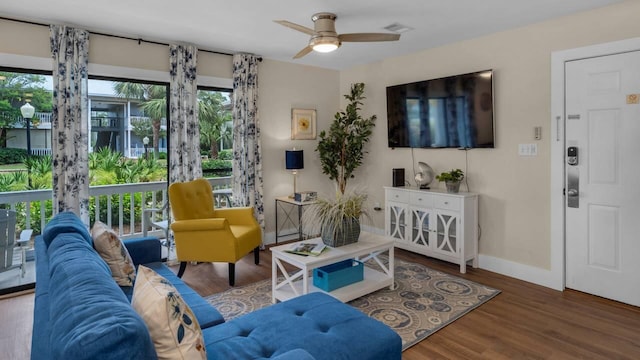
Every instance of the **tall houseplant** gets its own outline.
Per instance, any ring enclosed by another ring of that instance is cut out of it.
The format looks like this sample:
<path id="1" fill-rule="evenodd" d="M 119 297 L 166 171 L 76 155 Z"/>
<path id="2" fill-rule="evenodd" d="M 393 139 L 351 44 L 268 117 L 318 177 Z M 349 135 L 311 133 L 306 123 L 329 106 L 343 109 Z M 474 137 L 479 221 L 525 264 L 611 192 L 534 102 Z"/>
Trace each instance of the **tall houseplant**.
<path id="1" fill-rule="evenodd" d="M 340 111 L 336 113 L 328 132 L 322 131 L 319 136 L 320 140 L 316 149 L 319 154 L 323 173 L 327 174 L 331 180 L 335 180 L 341 195 L 345 193 L 348 179 L 353 177 L 353 173 L 362 163 L 364 154 L 363 147 L 368 142 L 377 117 L 373 115 L 368 118 L 364 118 L 359 114 L 364 96 L 364 83 L 354 83 L 349 94 L 343 96 L 349 101 L 345 111 Z"/>
<path id="2" fill-rule="evenodd" d="M 362 164 L 364 155 L 364 145 L 368 142 L 375 124 L 376 115 L 365 118 L 360 115 L 365 83 L 356 83 L 351 86 L 350 94 L 344 95 L 349 102 L 345 111 L 340 111 L 335 114 L 334 120 L 328 131 L 323 131 L 319 134 L 320 139 L 316 150 L 319 154 L 323 173 L 327 174 L 331 180 L 336 181 L 337 190 L 335 199 L 320 199 L 306 210 L 304 216 L 307 220 L 303 223 L 308 224 L 307 233 L 317 234 L 321 233 L 324 243 L 330 246 L 341 246 L 357 241 L 360 231 L 360 216 L 368 216 L 364 204 L 367 198 L 366 194 L 346 192 L 347 186 L 347 181 L 353 177 L 353 172 Z"/>

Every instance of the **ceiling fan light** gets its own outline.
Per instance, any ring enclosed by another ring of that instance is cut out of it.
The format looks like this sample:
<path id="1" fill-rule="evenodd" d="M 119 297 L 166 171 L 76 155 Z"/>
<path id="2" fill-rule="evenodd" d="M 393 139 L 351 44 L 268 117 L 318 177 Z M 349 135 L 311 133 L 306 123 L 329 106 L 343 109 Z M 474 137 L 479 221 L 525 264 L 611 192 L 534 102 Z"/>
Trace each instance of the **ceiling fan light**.
<path id="1" fill-rule="evenodd" d="M 313 50 L 319 52 L 326 53 L 331 52 L 337 49 L 339 47 L 335 44 L 327 43 L 329 44 L 317 44 L 313 46 Z"/>
<path id="2" fill-rule="evenodd" d="M 314 51 L 318 52 L 325 53 L 331 52 L 335 50 L 340 46 L 340 42 L 337 38 L 333 37 L 316 37 L 311 39 L 310 45 Z"/>

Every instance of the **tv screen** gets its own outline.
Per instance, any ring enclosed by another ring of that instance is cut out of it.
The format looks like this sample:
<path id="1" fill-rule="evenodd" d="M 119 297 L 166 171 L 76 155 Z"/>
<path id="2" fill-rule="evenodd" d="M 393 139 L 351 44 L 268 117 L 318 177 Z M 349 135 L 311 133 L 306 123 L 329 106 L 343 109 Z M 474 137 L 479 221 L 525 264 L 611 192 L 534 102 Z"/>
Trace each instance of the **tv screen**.
<path id="1" fill-rule="evenodd" d="M 392 148 L 399 147 L 426 148 L 494 148 L 493 83 L 493 70 L 477 72 L 387 87 L 388 146 Z"/>

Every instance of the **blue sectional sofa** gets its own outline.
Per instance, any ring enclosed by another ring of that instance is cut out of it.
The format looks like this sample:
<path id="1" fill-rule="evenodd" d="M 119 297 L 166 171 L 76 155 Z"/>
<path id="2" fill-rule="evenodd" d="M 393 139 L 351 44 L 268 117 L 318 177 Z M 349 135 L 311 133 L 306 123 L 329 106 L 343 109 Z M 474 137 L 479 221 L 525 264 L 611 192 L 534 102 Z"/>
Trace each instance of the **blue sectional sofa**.
<path id="1" fill-rule="evenodd" d="M 112 278 L 109 268 L 92 247 L 92 240 L 87 229 L 74 214 L 66 212 L 55 216 L 36 240 L 36 289 L 31 359 L 157 359 L 153 343 L 145 324 L 130 305 L 132 288 L 119 287 Z M 208 359 L 401 359 L 401 339 L 395 332 L 383 324 L 325 294 L 317 293 L 303 296 L 265 308 L 226 322 L 218 311 L 185 284 L 160 261 L 160 242 L 154 238 L 143 238 L 124 242 L 135 264 L 143 264 L 153 269 L 174 285 L 197 317 L 203 333 Z"/>

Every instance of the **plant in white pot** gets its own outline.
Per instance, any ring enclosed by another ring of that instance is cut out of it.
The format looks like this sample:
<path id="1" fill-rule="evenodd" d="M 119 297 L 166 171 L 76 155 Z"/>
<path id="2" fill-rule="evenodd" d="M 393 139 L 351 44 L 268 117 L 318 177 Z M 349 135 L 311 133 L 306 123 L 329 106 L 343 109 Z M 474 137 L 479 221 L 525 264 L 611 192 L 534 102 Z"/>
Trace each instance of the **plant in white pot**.
<path id="1" fill-rule="evenodd" d="M 364 145 L 369 141 L 376 118 L 376 114 L 364 119 L 359 113 L 364 97 L 364 83 L 356 83 L 351 86 L 350 94 L 344 95 L 349 102 L 345 111 L 340 111 L 335 114 L 334 120 L 327 132 L 323 130 L 319 135 L 320 139 L 316 150 L 319 154 L 323 173 L 327 174 L 331 180 L 336 181 L 336 194 L 335 198 L 320 199 L 306 209 L 303 218 L 306 234 L 321 234 L 324 244 L 334 247 L 356 242 L 360 232 L 360 218 L 369 216 L 365 206 L 367 195 L 356 191 L 347 191 L 347 180 L 353 177 L 353 173 L 362 163 L 365 152 Z"/>

